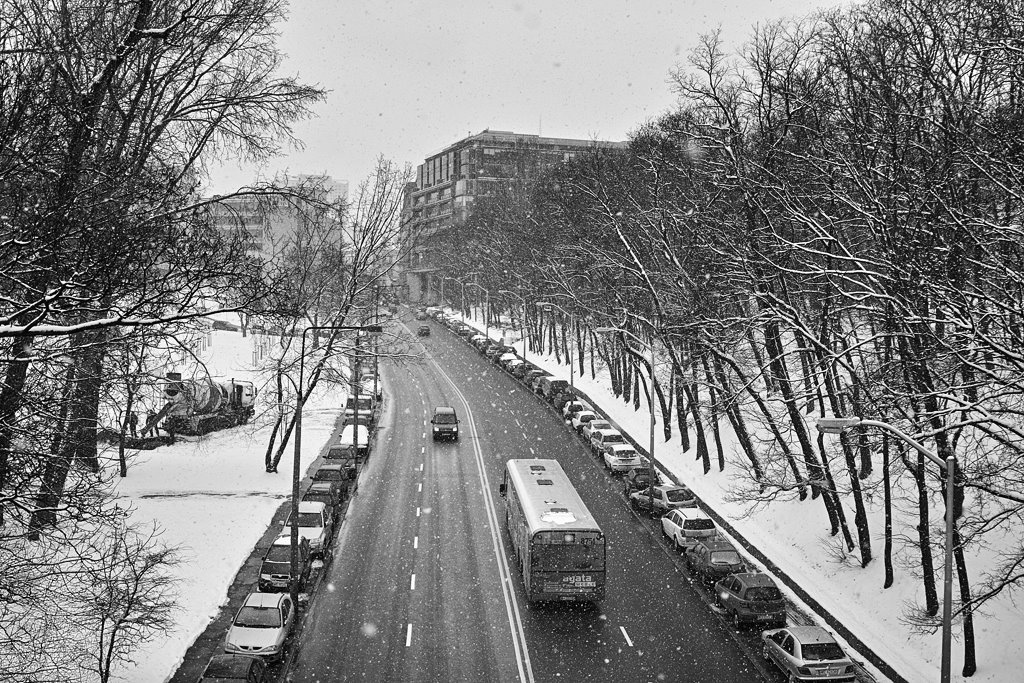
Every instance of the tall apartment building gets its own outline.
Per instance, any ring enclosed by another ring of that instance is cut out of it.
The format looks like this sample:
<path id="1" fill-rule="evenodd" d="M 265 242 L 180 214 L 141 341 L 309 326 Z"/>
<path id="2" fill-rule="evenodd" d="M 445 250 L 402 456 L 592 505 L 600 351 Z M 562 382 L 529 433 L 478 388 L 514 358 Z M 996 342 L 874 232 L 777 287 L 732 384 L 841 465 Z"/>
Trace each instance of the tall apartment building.
<path id="1" fill-rule="evenodd" d="M 448 228 L 467 219 L 475 204 L 496 193 L 501 183 L 510 179 L 531 181 L 540 177 L 546 170 L 559 163 L 570 161 L 597 148 L 625 148 L 629 143 L 546 137 L 503 131 L 485 131 L 463 139 L 426 158 L 417 168 L 416 180 L 405 188 L 405 223 L 409 232 L 407 244 L 413 245 L 405 265 L 405 281 L 410 302 L 422 302 L 436 299 L 440 285 L 431 274 L 437 271 L 435 238 Z"/>

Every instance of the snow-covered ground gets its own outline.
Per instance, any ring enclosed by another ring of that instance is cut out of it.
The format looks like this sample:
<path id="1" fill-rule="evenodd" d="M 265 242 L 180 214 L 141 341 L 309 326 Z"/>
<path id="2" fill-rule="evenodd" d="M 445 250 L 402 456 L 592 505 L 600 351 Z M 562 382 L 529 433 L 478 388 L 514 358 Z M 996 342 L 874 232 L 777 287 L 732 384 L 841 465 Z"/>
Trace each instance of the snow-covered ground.
<path id="1" fill-rule="evenodd" d="M 137 664 L 120 668 L 114 676 L 130 683 L 157 683 L 170 679 L 188 648 L 226 601 L 229 584 L 268 526 L 275 510 L 290 496 L 292 446 L 288 448 L 277 474 L 265 473 L 264 457 L 271 426 L 257 414 L 255 423 L 195 438 L 185 437 L 172 445 L 141 452 L 131 461 L 128 477 L 119 482 L 118 492 L 133 509 L 132 521 L 143 525 L 156 522 L 163 530 L 162 541 L 183 548 L 183 560 L 176 572 L 180 580 L 180 611 L 176 616 L 176 629 L 155 639 L 133 655 Z M 231 376 L 239 380 L 256 379 L 252 364 L 257 336 L 242 337 L 238 332 L 214 331 L 204 359 L 214 375 Z M 321 391 L 310 398 L 304 406 L 301 463 L 304 471 L 331 436 L 344 399 L 341 393 Z"/>
<path id="2" fill-rule="evenodd" d="M 143 683 L 167 681 L 188 648 L 225 601 L 228 586 L 291 487 L 285 466 L 279 474 L 265 474 L 263 463 L 269 428 L 258 423 L 139 453 L 118 490 L 134 508 L 133 519 L 140 523 L 155 520 L 164 530 L 163 540 L 185 547 L 185 560 L 177 571 L 182 579 L 180 612 L 175 630 L 151 642 L 135 655 L 136 664 L 117 671 L 119 680 Z M 906 678 L 914 683 L 938 681 L 940 636 L 911 635 L 900 619 L 906 603 L 920 598 L 920 580 L 897 562 L 895 586 L 883 591 L 883 567 L 878 557 L 865 569 L 835 559 L 836 540 L 829 537 L 820 501 L 778 502 L 752 513 L 725 498 L 735 466 L 703 475 L 699 463 L 679 446 L 678 435 L 666 444 L 658 430 L 657 459 L 759 548 Z M 971 682 L 996 683 L 1024 680 L 1024 613 L 1007 600 L 1000 600 L 976 616 L 979 670 Z M 252 375 L 254 337 L 243 338 L 239 333 L 214 331 L 206 360 L 216 373 L 243 379 Z M 342 396 L 326 393 L 312 396 L 304 411 L 302 467 L 308 466 L 331 435 Z M 639 442 L 646 445 L 649 419 L 645 404 L 637 411 L 612 395 L 606 376 L 591 380 L 589 374 L 574 381 Z M 876 500 L 870 509 L 875 555 L 881 555 L 881 504 Z M 551 358 L 528 355 L 529 360 L 564 378 L 568 369 Z M 968 567 L 976 578 L 999 549 L 990 547 L 988 557 L 968 556 Z M 953 643 L 953 681 L 961 681 L 962 646 Z M 722 423 L 727 458 L 742 457 L 732 441 L 727 422 Z M 913 529 L 897 528 L 895 532 L 910 535 Z"/>

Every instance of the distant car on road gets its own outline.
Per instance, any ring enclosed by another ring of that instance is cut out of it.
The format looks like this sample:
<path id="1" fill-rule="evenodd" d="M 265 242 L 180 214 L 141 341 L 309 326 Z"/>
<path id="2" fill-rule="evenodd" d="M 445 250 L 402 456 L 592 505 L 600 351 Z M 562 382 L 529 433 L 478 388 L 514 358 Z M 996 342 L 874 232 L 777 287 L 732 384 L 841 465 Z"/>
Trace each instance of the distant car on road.
<path id="1" fill-rule="evenodd" d="M 200 683 L 231 683 L 236 681 L 246 683 L 269 683 L 270 679 L 267 673 L 267 667 L 264 661 L 257 657 L 245 655 L 219 654 L 211 658 L 200 679 Z"/>
<path id="2" fill-rule="evenodd" d="M 853 683 L 855 679 L 855 666 L 832 636 L 825 629 L 814 626 L 793 626 L 762 632 L 763 656 L 778 667 L 790 681 L 803 682 Z"/>
<path id="3" fill-rule="evenodd" d="M 435 408 L 431 421 L 432 430 L 432 438 L 435 442 L 440 439 L 445 438 L 458 441 L 459 435 L 459 421 L 455 409 L 449 406 L 439 406 Z"/>
<path id="4" fill-rule="evenodd" d="M 782 594 L 770 576 L 756 572 L 746 572 L 732 575 L 718 581 L 715 585 L 716 601 L 725 611 L 737 628 L 746 623 L 769 624 L 774 627 L 783 627 L 786 623 L 786 610 L 785 601 Z"/>
<path id="5" fill-rule="evenodd" d="M 290 597 L 287 593 L 269 593 L 253 592 L 248 595 L 235 617 L 226 635 L 224 649 L 226 653 L 260 656 L 276 661 L 282 659 L 286 642 L 295 625 L 295 610 Z"/>
<path id="6" fill-rule="evenodd" d="M 742 558 L 734 546 L 723 538 L 715 537 L 699 540 L 685 550 L 686 565 L 692 577 L 708 584 L 713 583 L 729 575 L 745 572 L 747 568 Z"/>

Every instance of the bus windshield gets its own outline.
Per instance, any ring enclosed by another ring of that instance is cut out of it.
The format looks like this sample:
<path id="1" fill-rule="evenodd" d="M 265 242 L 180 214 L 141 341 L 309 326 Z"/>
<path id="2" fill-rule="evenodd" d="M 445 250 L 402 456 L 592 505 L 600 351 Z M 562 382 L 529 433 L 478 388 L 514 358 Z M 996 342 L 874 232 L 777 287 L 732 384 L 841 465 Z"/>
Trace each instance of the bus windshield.
<path id="1" fill-rule="evenodd" d="M 546 571 L 604 570 L 605 550 L 603 543 L 599 545 L 564 544 L 554 545 L 534 544 L 531 564 L 535 570 Z"/>

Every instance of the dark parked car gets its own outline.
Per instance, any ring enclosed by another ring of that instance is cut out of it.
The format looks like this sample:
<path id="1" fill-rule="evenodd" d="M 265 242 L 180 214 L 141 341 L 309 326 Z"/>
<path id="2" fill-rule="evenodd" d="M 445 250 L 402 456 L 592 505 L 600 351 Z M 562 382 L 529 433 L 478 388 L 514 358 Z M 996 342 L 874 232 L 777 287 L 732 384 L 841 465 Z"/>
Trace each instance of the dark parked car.
<path id="1" fill-rule="evenodd" d="M 272 544 L 263 558 L 259 572 L 258 587 L 258 592 L 273 592 L 288 591 L 291 577 L 290 563 L 291 557 L 291 550 L 290 533 L 282 533 Z M 299 537 L 298 577 L 299 591 L 303 590 L 308 580 L 311 569 L 311 559 L 312 555 L 308 539 Z"/>
<path id="2" fill-rule="evenodd" d="M 786 625 L 786 608 L 783 596 L 771 577 L 761 573 L 750 572 L 734 574 L 718 581 L 715 586 L 716 599 L 737 628 L 746 623 L 769 624 L 769 627 L 780 627 Z"/>
<path id="3" fill-rule="evenodd" d="M 523 379 L 528 372 L 540 370 L 532 363 L 523 361 L 524 363 L 512 369 L 512 374 L 518 378 Z"/>
<path id="4" fill-rule="evenodd" d="M 313 476 L 313 481 L 335 481 L 343 485 L 348 481 L 356 478 L 358 472 L 355 466 L 354 456 L 351 452 L 351 448 L 338 446 L 332 446 L 327 455 L 328 461 L 321 465 Z"/>
<path id="5" fill-rule="evenodd" d="M 685 551 L 686 565 L 692 576 L 706 583 L 712 583 L 732 574 L 746 572 L 746 566 L 738 552 L 732 544 L 718 536 L 699 540 L 692 546 Z"/>
<path id="6" fill-rule="evenodd" d="M 210 660 L 200 679 L 200 683 L 226 683 L 230 681 L 241 681 L 247 683 L 269 683 L 266 665 L 260 658 L 252 656 L 232 654 L 219 654 L 213 656 Z"/>
<path id="7" fill-rule="evenodd" d="M 536 379 L 541 376 L 548 376 L 549 373 L 539 368 L 533 367 L 524 372 L 522 377 L 524 384 L 531 388 Z"/>
<path id="8" fill-rule="evenodd" d="M 336 523 L 340 512 L 341 506 L 345 499 L 346 488 L 336 481 L 313 481 L 302 498 L 302 502 L 313 501 L 319 501 L 324 503 L 331 512 Z"/>
<path id="9" fill-rule="evenodd" d="M 417 330 L 417 335 L 422 337 L 423 336 L 430 336 L 431 332 L 429 325 L 420 325 Z"/>
<path id="10" fill-rule="evenodd" d="M 500 343 L 496 343 L 489 347 L 485 353 L 486 357 L 495 362 L 503 355 L 507 353 L 511 353 L 515 354 L 516 350 L 512 347 Z"/>
<path id="11" fill-rule="evenodd" d="M 650 483 L 650 467 L 642 466 L 630 470 L 623 476 L 624 486 L 624 494 L 628 497 L 634 491 L 646 489 Z M 661 484 L 662 480 L 659 474 L 655 471 L 656 484 Z"/>

